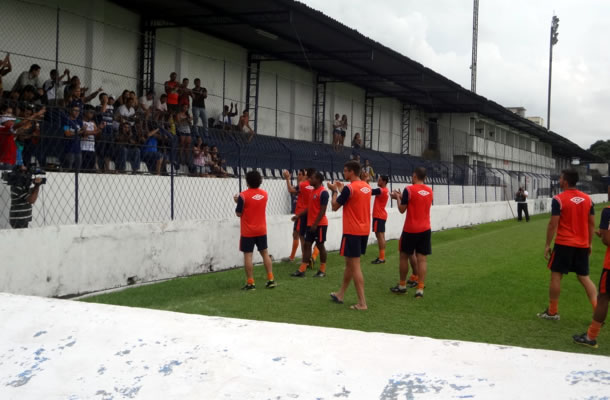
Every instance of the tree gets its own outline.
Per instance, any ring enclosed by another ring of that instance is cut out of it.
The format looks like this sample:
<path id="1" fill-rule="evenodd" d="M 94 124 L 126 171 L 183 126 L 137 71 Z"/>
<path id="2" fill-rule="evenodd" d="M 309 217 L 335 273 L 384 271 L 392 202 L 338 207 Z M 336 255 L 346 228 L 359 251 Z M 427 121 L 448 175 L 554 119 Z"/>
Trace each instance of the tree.
<path id="1" fill-rule="evenodd" d="M 589 151 L 599 157 L 609 162 L 610 162 L 610 140 L 598 140 L 590 146 Z"/>

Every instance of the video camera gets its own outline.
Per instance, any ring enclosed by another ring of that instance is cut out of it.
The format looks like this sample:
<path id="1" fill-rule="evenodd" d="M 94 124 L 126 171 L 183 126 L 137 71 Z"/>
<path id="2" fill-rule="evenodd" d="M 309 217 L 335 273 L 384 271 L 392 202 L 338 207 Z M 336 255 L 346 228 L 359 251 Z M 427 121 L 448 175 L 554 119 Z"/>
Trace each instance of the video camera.
<path id="1" fill-rule="evenodd" d="M 45 175 L 46 172 L 33 166 L 26 169 L 24 169 L 20 166 L 16 166 L 12 171 L 8 171 L 2 172 L 1 179 L 9 186 L 24 186 L 29 188 L 31 185 L 35 183 L 34 181 L 38 175 Z M 42 178 L 41 185 L 46 183 L 46 178 Z"/>

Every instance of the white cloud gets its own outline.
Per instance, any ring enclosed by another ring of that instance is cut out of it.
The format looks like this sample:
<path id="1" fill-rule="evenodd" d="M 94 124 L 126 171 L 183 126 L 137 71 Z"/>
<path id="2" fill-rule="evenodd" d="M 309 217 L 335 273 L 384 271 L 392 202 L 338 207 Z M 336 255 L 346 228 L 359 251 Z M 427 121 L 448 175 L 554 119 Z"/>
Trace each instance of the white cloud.
<path id="1" fill-rule="evenodd" d="M 506 106 L 524 106 L 530 115 L 546 117 L 549 33 L 551 17 L 555 11 L 560 18 L 559 44 L 554 47 L 552 112 L 551 129 L 586 148 L 594 141 L 610 137 L 605 118 L 606 110 L 610 108 L 610 55 L 608 51 L 607 17 L 610 13 L 610 3 L 597 0 L 572 1 L 568 0 L 515 0 L 508 2 L 497 0 L 480 0 L 477 93 Z M 425 2 L 413 0 L 379 0 L 375 2 L 360 0 L 301 0 L 306 4 L 321 11 L 342 23 L 450 78 L 464 87 L 470 88 L 471 37 L 472 31 L 472 0 L 438 0 Z"/>

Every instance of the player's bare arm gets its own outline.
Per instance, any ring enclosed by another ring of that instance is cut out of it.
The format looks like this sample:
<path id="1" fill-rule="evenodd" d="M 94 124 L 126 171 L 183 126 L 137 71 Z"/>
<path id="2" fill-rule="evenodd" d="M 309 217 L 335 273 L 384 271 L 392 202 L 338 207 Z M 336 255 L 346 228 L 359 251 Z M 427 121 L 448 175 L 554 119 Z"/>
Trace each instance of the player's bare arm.
<path id="1" fill-rule="evenodd" d="M 545 249 L 544 255 L 547 260 L 550 259 L 551 253 L 551 247 L 550 247 L 557 230 L 559 222 L 559 216 L 551 216 L 547 229 Z"/>
<path id="2" fill-rule="evenodd" d="M 326 213 L 326 207 L 321 207 L 320 211 L 313 223 L 311 227 L 311 231 L 313 232 L 317 230 L 318 226 L 318 225 L 325 215 Z"/>
<path id="3" fill-rule="evenodd" d="M 288 170 L 284 170 L 282 174 L 286 182 L 289 193 L 293 194 L 298 192 L 296 188 L 291 184 L 290 179 L 291 175 L 289 171 Z"/>
<path id="4" fill-rule="evenodd" d="M 610 230 L 605 230 L 599 229 L 601 230 L 598 230 L 600 238 L 601 238 L 602 242 L 605 246 L 610 246 Z"/>
<path id="5" fill-rule="evenodd" d="M 307 215 L 307 210 L 305 210 L 300 213 L 293 216 L 292 216 L 291 220 L 294 221 L 295 221 Z"/>
<path id="6" fill-rule="evenodd" d="M 397 201 L 398 209 L 401 214 L 405 213 L 407 209 L 408 204 L 402 204 L 401 200 L 402 198 L 401 194 L 399 190 L 395 190 L 391 193 L 390 197 L 396 200 Z"/>
<path id="7" fill-rule="evenodd" d="M 239 194 L 237 194 L 233 196 L 234 202 L 237 203 L 239 198 Z M 242 215 L 242 213 L 240 212 L 236 212 L 236 216 L 239 217 L 243 216 Z"/>
<path id="8" fill-rule="evenodd" d="M 592 242 L 594 234 L 595 228 L 595 216 L 593 215 L 589 215 L 588 220 L 589 240 L 589 255 L 591 255 L 592 249 Z"/>
<path id="9" fill-rule="evenodd" d="M 327 183 L 327 187 L 331 192 L 332 196 L 331 201 L 331 206 L 333 211 L 337 211 L 341 206 L 342 205 L 337 202 L 338 193 L 342 190 L 344 186 L 342 182 L 337 181 L 332 183 Z"/>

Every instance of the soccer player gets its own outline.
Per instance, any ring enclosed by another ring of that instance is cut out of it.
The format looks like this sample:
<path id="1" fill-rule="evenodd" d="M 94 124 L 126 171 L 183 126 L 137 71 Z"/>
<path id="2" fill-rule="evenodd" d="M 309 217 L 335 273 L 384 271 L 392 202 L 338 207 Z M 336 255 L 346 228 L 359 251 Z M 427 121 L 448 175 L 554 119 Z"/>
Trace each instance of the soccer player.
<path id="1" fill-rule="evenodd" d="M 340 254 L 345 257 L 346 266 L 342 284 L 339 292 L 329 294 L 334 302 L 342 304 L 346 290 L 353 279 L 358 298 L 358 303 L 350 307 L 356 310 L 367 310 L 364 289 L 364 278 L 361 270 L 360 257 L 365 254 L 371 225 L 371 216 L 370 207 L 372 191 L 370 186 L 365 182 L 359 179 L 360 169 L 360 163 L 353 161 L 348 161 L 344 166 L 344 178 L 351 183 L 344 185 L 340 182 L 326 184 L 328 188 L 332 193 L 332 210 L 336 211 L 343 206 L 343 235 L 341 243 Z M 340 190 L 342 195 L 337 196 Z"/>
<path id="2" fill-rule="evenodd" d="M 601 328 L 605 321 L 608 311 L 608 307 L 610 299 L 610 295 L 608 291 L 610 288 L 610 207 L 606 207 L 602 212 L 598 234 L 606 248 L 604 263 L 599 285 L 599 293 L 597 299 L 597 305 L 594 312 L 593 319 L 588 329 L 588 331 L 580 335 L 574 335 L 573 339 L 575 343 L 595 348 L 599 347 L 596 340 Z"/>
<path id="3" fill-rule="evenodd" d="M 307 209 L 298 214 L 293 217 L 295 221 L 299 219 L 306 213 L 307 228 L 305 236 L 302 262 L 298 270 L 291 275 L 294 277 L 305 277 L 305 272 L 310 262 L 313 242 L 315 243 L 320 253 L 320 268 L 314 277 L 326 277 L 326 269 L 327 253 L 324 244 L 327 235 L 328 221 L 326 214 L 327 207 L 329 200 L 329 195 L 323 186 L 324 176 L 319 172 L 315 172 L 310 178 L 310 182 L 314 189 L 310 195 L 310 199 Z"/>
<path id="4" fill-rule="evenodd" d="M 578 172 L 573 169 L 567 169 L 562 171 L 559 182 L 562 192 L 552 199 L 551 216 L 547 229 L 545 251 L 545 257 L 548 261 L 548 267 L 551 271 L 551 278 L 549 292 L 549 307 L 544 311 L 536 315 L 542 319 L 559 320 L 558 303 L 560 292 L 561 278 L 570 272 L 576 272 L 579 281 L 583 286 L 591 303 L 595 309 L 597 295 L 595 286 L 589 277 L 589 259 L 595 222 L 593 202 L 588 195 L 576 189 L 576 185 L 578 181 Z M 554 247 L 552 253 L 550 245 L 555 236 Z"/>
<path id="5" fill-rule="evenodd" d="M 267 279 L 266 288 L 274 288 L 276 285 L 272 269 L 272 262 L 267 250 L 267 240 L 266 207 L 268 199 L 268 193 L 261 189 L 262 177 L 258 171 L 251 171 L 246 174 L 246 181 L 248 189 L 233 197 L 237 205 L 236 210 L 236 214 L 240 219 L 240 227 L 241 231 L 240 244 L 240 249 L 244 254 L 244 263 L 247 280 L 243 290 L 251 290 L 255 289 L 255 285 L 253 273 L 253 252 L 255 244 L 262 257 L 267 274 Z"/>
<path id="6" fill-rule="evenodd" d="M 297 194 L 297 202 L 295 210 L 295 215 L 299 215 L 307 209 L 311 192 L 314 190 L 309 180 L 312 175 L 316 172 L 314 168 L 309 168 L 305 170 L 301 168 L 298 172 L 297 181 L 297 187 L 292 186 L 290 179 L 290 172 L 286 170 L 282 173 L 286 182 L 289 193 L 293 194 Z M 290 262 L 294 261 L 297 249 L 300 243 L 302 251 L 302 259 L 305 235 L 307 227 L 306 214 L 304 214 L 302 218 L 295 220 L 293 228 L 293 242 L 291 254 L 289 258 Z M 313 255 L 310 259 L 310 263 L 309 267 L 313 268 L 313 262 L 318 255 L 317 246 Z"/>
<path id="7" fill-rule="evenodd" d="M 386 247 L 385 232 L 385 227 L 387 216 L 386 206 L 389 198 L 389 191 L 387 187 L 387 184 L 389 180 L 388 176 L 384 175 L 380 175 L 377 182 L 378 188 L 372 190 L 372 195 L 375 196 L 373 211 L 373 223 L 372 230 L 375 234 L 377 239 L 379 250 L 379 256 L 371 264 L 380 264 L 385 263 L 385 251 Z"/>
<path id="8" fill-rule="evenodd" d="M 401 194 L 398 190 L 392 193 L 392 197 L 400 202 L 398 206 L 400 213 L 407 212 L 403 231 L 399 243 L 400 258 L 399 267 L 399 283 L 390 289 L 393 293 L 402 294 L 407 293 L 407 279 L 409 258 L 415 251 L 417 260 L 417 287 L 415 298 L 423 298 L 427 268 L 427 255 L 431 254 L 431 234 L 430 211 L 433 200 L 432 189 L 424 184 L 426 176 L 426 169 L 418 166 L 414 171 L 412 178 L 413 184 L 405 188 Z"/>

